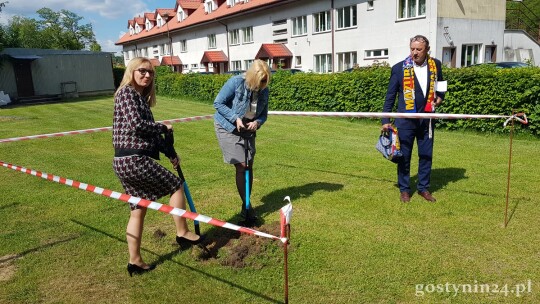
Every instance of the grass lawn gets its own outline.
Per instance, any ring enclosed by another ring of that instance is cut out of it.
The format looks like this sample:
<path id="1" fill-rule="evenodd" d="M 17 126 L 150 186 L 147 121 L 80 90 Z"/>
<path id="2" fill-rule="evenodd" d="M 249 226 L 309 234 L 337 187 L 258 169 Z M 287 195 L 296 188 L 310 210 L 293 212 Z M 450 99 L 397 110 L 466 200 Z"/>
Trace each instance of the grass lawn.
<path id="1" fill-rule="evenodd" d="M 379 131 L 378 121 L 307 117 L 271 116 L 257 135 L 257 152 L 252 202 L 263 221 L 263 229 L 275 228 L 284 196 L 290 195 L 294 208 L 289 256 L 289 300 L 295 303 L 540 303 L 540 233 L 538 229 L 540 193 L 539 140 L 532 138 L 514 138 L 508 227 L 504 227 L 509 148 L 508 136 L 437 130 L 431 189 L 438 202 L 429 204 L 414 194 L 410 204 L 399 203 L 395 166 L 380 156 L 374 147 Z M 217 254 L 207 259 L 198 248 L 180 251 L 174 243 L 174 228 L 170 216 L 150 210 L 147 216 L 142 247 L 145 261 L 159 264 L 155 271 L 131 278 L 126 272 L 127 254 L 125 231 L 129 210 L 125 203 L 0 167 L 0 291 L 0 303 L 283 303 L 283 252 L 279 242 L 244 235 L 240 238 L 219 228 L 201 223 L 201 230 L 212 238 L 225 241 L 214 249 Z M 88 134 L 12 142 L 0 144 L 0 161 L 26 167 L 121 192 L 122 188 L 112 169 L 113 150 L 110 131 Z M 237 223 L 240 206 L 234 183 L 234 168 L 223 163 L 211 120 L 175 124 L 175 144 L 198 211 L 202 214 Z M 113 97 L 101 97 L 73 102 L 0 109 L 0 139 L 31 135 L 112 126 Z M 156 120 L 213 114 L 210 104 L 160 97 L 154 110 Z M 242 265 L 228 265 L 239 243 L 252 240 Z M 417 158 L 413 157 L 412 182 L 416 182 Z M 168 161 L 161 162 L 170 169 Z"/>

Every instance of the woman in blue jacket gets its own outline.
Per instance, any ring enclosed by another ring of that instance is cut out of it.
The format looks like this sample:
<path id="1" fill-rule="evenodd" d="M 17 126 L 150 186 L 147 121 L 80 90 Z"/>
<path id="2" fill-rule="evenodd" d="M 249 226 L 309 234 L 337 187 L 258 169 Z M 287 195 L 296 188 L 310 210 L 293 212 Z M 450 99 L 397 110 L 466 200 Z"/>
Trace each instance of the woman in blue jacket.
<path id="1" fill-rule="evenodd" d="M 267 87 L 271 77 L 270 70 L 266 62 L 256 59 L 245 74 L 232 77 L 223 85 L 214 102 L 214 106 L 217 110 L 214 116 L 215 120 L 214 125 L 217 138 L 222 151 L 224 162 L 235 166 L 236 172 L 236 186 L 242 201 L 242 208 L 241 215 L 244 219 L 246 225 L 253 225 L 257 219 L 256 215 L 251 205 L 246 209 L 246 172 L 247 166 L 246 161 L 245 148 L 249 149 L 247 159 L 249 166 L 249 190 L 252 190 L 253 174 L 252 170 L 255 153 L 255 133 L 267 120 L 269 91 Z"/>

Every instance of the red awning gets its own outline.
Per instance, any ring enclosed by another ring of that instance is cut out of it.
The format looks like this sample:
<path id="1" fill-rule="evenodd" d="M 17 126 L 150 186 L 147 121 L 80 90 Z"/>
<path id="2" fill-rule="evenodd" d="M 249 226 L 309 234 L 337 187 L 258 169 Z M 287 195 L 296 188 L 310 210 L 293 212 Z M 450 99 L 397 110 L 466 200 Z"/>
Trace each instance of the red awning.
<path id="1" fill-rule="evenodd" d="M 272 58 L 270 59 L 276 58 L 291 57 L 293 56 L 289 49 L 283 44 L 262 44 L 262 45 L 257 54 L 255 57 L 256 59 L 265 58 Z"/>
<path id="2" fill-rule="evenodd" d="M 165 56 L 163 57 L 162 58 L 161 65 L 167 66 L 168 65 L 182 65 L 182 63 L 179 57 L 177 56 Z"/>
<path id="3" fill-rule="evenodd" d="M 205 63 L 228 62 L 228 58 L 227 57 L 223 51 L 205 51 L 203 56 L 201 60 L 201 63 Z"/>
<path id="4" fill-rule="evenodd" d="M 154 58 L 150 59 L 149 59 L 152 65 L 152 66 L 157 67 L 155 66 L 160 66 L 160 63 L 158 59 Z"/>

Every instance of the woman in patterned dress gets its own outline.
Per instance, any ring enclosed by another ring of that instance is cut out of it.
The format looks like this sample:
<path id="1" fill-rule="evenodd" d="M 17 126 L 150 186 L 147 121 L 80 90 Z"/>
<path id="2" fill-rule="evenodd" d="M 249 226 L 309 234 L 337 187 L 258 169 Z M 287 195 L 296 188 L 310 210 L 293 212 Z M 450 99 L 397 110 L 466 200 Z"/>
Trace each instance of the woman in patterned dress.
<path id="1" fill-rule="evenodd" d="M 113 145 L 115 149 L 115 156 L 113 162 L 113 167 L 127 194 L 153 201 L 167 195 L 171 195 L 169 203 L 173 207 L 185 209 L 185 200 L 182 180 L 157 162 L 160 152 L 164 152 L 175 168 L 179 165 L 179 159 L 176 153 L 166 147 L 162 134 L 172 131 L 172 125 L 155 122 L 150 108 L 156 104 L 154 76 L 155 72 L 150 61 L 145 58 L 138 57 L 129 61 L 121 83 L 115 94 L 115 99 L 113 125 Z M 129 254 L 129 261 L 127 269 L 131 277 L 132 273 L 140 274 L 154 269 L 156 265 L 148 265 L 143 261 L 140 250 L 144 221 L 147 209 L 130 204 L 131 212 L 126 231 Z M 176 228 L 176 240 L 180 246 L 199 244 L 203 238 L 188 230 L 185 218 L 173 216 Z"/>

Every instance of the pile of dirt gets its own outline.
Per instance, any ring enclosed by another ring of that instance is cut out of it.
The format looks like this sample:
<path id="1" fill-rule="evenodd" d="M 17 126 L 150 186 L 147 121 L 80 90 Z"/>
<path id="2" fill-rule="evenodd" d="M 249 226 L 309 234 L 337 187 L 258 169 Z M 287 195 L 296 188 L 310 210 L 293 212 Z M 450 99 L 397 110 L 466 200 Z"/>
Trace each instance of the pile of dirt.
<path id="1" fill-rule="evenodd" d="M 217 261 L 219 264 L 236 268 L 251 267 L 259 268 L 261 265 L 256 263 L 252 258 L 264 252 L 270 246 L 276 246 L 276 240 L 238 232 L 233 230 L 220 228 L 213 231 L 203 243 L 201 247 L 193 247 L 192 255 L 199 260 L 209 262 Z M 276 221 L 259 227 L 253 227 L 253 229 L 273 235 L 280 236 L 280 223 Z M 155 239 L 161 239 L 165 237 L 166 233 L 159 229 L 152 234 Z"/>
<path id="2" fill-rule="evenodd" d="M 234 267 L 235 268 L 242 268 L 248 266 L 258 268 L 262 266 L 253 261 L 250 257 L 253 257 L 265 252 L 269 246 L 274 246 L 276 241 L 271 239 L 256 236 L 249 234 L 240 234 L 238 238 L 229 238 L 228 242 L 223 247 L 225 253 L 223 258 L 219 259 L 221 265 Z M 254 227 L 255 230 L 278 236 L 280 235 L 280 222 L 274 222 L 267 225 L 263 225 L 259 227 Z"/>

